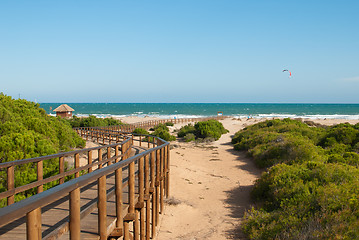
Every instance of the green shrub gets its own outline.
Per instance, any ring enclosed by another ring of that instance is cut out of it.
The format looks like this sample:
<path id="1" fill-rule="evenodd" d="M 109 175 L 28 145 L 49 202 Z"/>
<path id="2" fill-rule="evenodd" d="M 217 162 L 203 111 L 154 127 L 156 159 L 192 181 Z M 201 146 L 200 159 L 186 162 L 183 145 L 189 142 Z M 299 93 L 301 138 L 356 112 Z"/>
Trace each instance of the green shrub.
<path id="1" fill-rule="evenodd" d="M 186 142 L 194 141 L 195 139 L 195 135 L 192 133 L 187 133 L 184 138 Z"/>
<path id="2" fill-rule="evenodd" d="M 205 139 L 209 140 L 210 139 L 217 140 L 222 136 L 220 135 L 224 134 L 228 132 L 223 126 L 222 123 L 221 123 L 216 120 L 207 120 L 209 121 L 204 121 L 196 123 L 194 126 L 190 124 L 183 126 L 177 134 L 178 137 L 184 137 L 188 134 L 194 134 L 196 139 Z"/>
<path id="3" fill-rule="evenodd" d="M 88 117 L 84 117 L 78 118 L 80 117 L 72 116 L 74 117 L 66 120 L 71 124 L 71 125 L 73 128 L 80 127 L 93 127 L 110 126 L 122 125 L 122 122 L 116 119 L 112 118 L 98 118 L 95 116 L 91 115 Z"/>
<path id="4" fill-rule="evenodd" d="M 359 180 L 354 176 L 358 176 L 359 172 L 357 168 L 346 165 L 330 164 L 326 164 L 314 162 L 303 163 L 305 164 L 292 165 L 280 164 L 273 167 L 258 180 L 252 192 L 252 196 L 261 206 L 260 210 L 252 209 L 246 214 L 243 230 L 253 239 L 274 239 L 279 237 L 287 239 L 302 239 L 303 233 L 311 239 L 318 239 L 314 236 L 320 236 L 320 239 L 330 239 L 333 234 L 337 235 L 341 239 L 351 239 L 344 236 L 350 236 L 355 238 L 359 237 L 357 229 L 359 218 L 359 189 Z"/>
<path id="5" fill-rule="evenodd" d="M 206 121 L 198 122 L 194 126 L 196 130 L 195 135 L 199 138 L 204 138 L 211 137 L 217 140 L 221 137 L 221 135 L 226 133 L 228 132 L 219 121 L 215 120 L 210 120 Z"/>
<path id="6" fill-rule="evenodd" d="M 68 121 L 58 117 L 52 117 L 47 115 L 44 109 L 40 108 L 38 104 L 21 99 L 15 100 L 1 93 L 0 98 L 0 162 L 6 162 L 54 154 L 61 151 L 67 151 L 74 148 L 81 148 L 85 146 L 85 141 L 78 136 L 76 132 L 72 129 Z M 36 168 L 33 163 L 15 167 L 15 186 L 25 185 L 36 180 Z M 58 172 L 58 160 L 53 159 L 44 161 L 43 169 L 45 177 Z M 23 193 L 17 194 L 14 199 L 17 201 L 35 193 L 35 189 L 31 189 Z M 5 191 L 5 182 L 6 176 L 4 172 L 0 172 L 0 191 Z M 56 183 L 49 183 L 44 186 L 45 190 Z"/>
<path id="7" fill-rule="evenodd" d="M 191 124 L 187 124 L 189 125 L 186 125 L 180 128 L 179 132 L 177 134 L 178 137 L 184 137 L 189 133 L 193 133 L 194 135 L 195 131 L 195 127 Z"/>
<path id="8" fill-rule="evenodd" d="M 174 126 L 174 123 L 172 122 L 166 122 L 165 125 L 168 126 Z"/>
<path id="9" fill-rule="evenodd" d="M 358 135 L 359 125 L 342 124 L 330 127 L 325 127 L 314 124 L 308 125 L 298 121 L 287 119 L 266 121 L 250 126 L 235 134 L 232 140 L 235 149 L 248 151 L 259 166 L 270 167 L 256 182 L 251 194 L 256 203 L 257 208 L 253 208 L 246 213 L 243 229 L 250 239 L 359 239 L 359 156 L 357 152 L 358 146 Z"/>
<path id="10" fill-rule="evenodd" d="M 142 128 L 137 128 L 133 130 L 134 135 L 135 134 L 144 135 L 149 135 L 149 132 L 146 130 Z"/>
<path id="11" fill-rule="evenodd" d="M 176 139 L 177 138 L 169 133 L 169 132 L 162 128 L 158 128 L 152 133 L 150 134 L 158 137 L 166 141 L 175 141 Z"/>

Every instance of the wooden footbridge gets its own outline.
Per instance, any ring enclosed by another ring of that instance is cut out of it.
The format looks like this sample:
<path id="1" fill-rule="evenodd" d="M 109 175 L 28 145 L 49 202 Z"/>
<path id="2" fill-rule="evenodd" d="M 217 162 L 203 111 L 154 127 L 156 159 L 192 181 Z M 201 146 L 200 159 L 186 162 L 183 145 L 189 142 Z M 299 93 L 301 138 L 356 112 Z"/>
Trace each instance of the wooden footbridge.
<path id="1" fill-rule="evenodd" d="M 0 209 L 0 239 L 126 239 L 147 239 L 154 238 L 159 220 L 159 214 L 163 212 L 164 199 L 169 196 L 170 166 L 169 143 L 157 137 L 140 135 L 135 135 L 131 133 L 135 128 L 149 128 L 158 124 L 170 121 L 174 123 L 207 120 L 208 119 L 179 119 L 152 121 L 128 125 L 123 125 L 114 127 L 80 128 L 76 129 L 79 135 L 86 139 L 101 143 L 98 147 L 84 149 L 29 159 L 0 163 L 0 170 L 6 171 L 7 190 L 0 193 L 0 199 L 7 199 L 7 206 Z M 16 169 L 24 164 L 37 170 L 37 181 L 21 186 L 15 187 L 15 177 Z M 36 189 L 37 194 L 20 201 L 15 202 L 15 195 L 32 189 Z M 44 168 L 47 160 L 57 163 L 58 173 L 49 175 Z M 49 184 L 55 187 L 48 188 Z"/>

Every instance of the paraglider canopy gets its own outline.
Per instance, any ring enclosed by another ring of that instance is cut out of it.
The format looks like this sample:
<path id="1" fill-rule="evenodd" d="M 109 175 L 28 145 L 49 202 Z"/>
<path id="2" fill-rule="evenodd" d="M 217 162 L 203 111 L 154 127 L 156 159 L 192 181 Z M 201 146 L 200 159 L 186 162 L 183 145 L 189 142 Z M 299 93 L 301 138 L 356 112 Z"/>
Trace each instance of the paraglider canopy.
<path id="1" fill-rule="evenodd" d="M 290 71 L 286 69 L 285 68 L 282 72 L 288 71 L 289 73 L 289 77 L 291 77 L 291 71 Z"/>

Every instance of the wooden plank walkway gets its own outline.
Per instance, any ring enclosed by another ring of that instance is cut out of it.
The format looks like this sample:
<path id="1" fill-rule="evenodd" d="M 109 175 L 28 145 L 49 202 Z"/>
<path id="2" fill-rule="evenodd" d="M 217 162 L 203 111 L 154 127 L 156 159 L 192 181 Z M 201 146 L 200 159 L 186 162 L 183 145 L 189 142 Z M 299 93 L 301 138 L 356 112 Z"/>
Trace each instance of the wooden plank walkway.
<path id="1" fill-rule="evenodd" d="M 69 217 L 69 197 L 66 196 L 42 208 L 42 239 L 70 239 L 68 228 Z M 80 198 L 81 212 L 87 210 L 92 212 L 86 216 L 81 216 L 81 239 L 99 239 L 98 230 L 98 211 L 97 206 L 98 186 L 97 181 L 95 181 L 82 188 Z M 25 216 L 17 220 L 0 228 L 0 239 L 26 239 L 26 216 Z M 107 197 L 107 226 L 115 224 L 116 215 L 115 204 L 115 195 L 114 193 L 115 179 L 114 173 L 107 176 L 106 181 Z M 123 210 L 124 214 L 127 213 L 128 203 L 128 188 L 126 179 L 128 175 L 128 167 L 124 167 L 122 171 L 124 176 L 123 187 L 123 193 L 122 197 L 123 201 Z M 65 226 L 63 235 L 57 236 L 51 233 L 55 230 Z M 132 156 L 137 154 L 145 150 L 145 148 L 139 147 L 135 147 L 135 151 L 132 152 Z M 136 180 L 135 189 L 138 194 L 138 185 Z"/>

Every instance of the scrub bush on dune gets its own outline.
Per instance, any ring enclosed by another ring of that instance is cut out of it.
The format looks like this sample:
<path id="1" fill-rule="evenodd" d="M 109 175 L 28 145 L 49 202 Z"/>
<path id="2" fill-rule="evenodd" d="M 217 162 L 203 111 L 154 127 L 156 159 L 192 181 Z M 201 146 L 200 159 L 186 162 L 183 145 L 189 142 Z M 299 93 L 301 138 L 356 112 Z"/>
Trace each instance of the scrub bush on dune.
<path id="1" fill-rule="evenodd" d="M 357 152 L 359 129 L 358 125 L 342 124 L 330 127 L 312 124 L 308 125 L 299 121 L 285 119 L 266 121 L 248 127 L 236 133 L 232 140 L 235 149 L 247 151 L 254 160 L 258 166 L 268 168 L 256 182 L 251 195 L 257 206 L 246 212 L 242 229 L 250 239 L 359 239 L 359 156 Z"/>
<path id="2" fill-rule="evenodd" d="M 223 127 L 223 124 L 216 120 L 208 120 L 206 121 L 197 122 L 194 126 L 191 124 L 184 126 L 180 129 L 178 133 L 178 137 L 184 137 L 190 134 L 192 134 L 196 137 L 194 138 L 190 135 L 192 137 L 186 137 L 186 141 L 190 139 L 195 140 L 204 141 L 200 139 L 211 139 L 214 141 L 218 140 L 221 136 L 221 135 L 226 133 L 229 131 Z"/>

